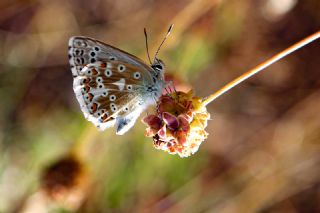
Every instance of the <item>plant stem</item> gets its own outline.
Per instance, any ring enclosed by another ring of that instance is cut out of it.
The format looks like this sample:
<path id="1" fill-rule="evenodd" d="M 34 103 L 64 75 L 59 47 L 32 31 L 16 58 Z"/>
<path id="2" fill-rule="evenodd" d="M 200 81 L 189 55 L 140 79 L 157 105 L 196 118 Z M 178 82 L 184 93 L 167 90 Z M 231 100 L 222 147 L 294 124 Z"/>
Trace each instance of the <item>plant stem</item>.
<path id="1" fill-rule="evenodd" d="M 320 38 L 320 31 L 317 32 L 307 37 L 286 49 L 279 53 L 252 69 L 240 76 L 235 79 L 214 93 L 203 100 L 203 105 L 205 106 L 207 105 L 231 89 L 247 79 L 258 73 L 267 67 L 288 55 L 297 50 L 310 43 L 319 38 Z"/>

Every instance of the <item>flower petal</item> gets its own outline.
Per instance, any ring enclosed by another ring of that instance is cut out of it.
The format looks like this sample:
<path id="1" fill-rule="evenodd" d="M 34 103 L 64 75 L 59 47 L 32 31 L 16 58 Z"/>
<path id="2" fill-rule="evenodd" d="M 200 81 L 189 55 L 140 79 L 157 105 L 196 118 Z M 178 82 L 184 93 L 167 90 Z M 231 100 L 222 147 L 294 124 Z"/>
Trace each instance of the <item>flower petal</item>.
<path id="1" fill-rule="evenodd" d="M 179 115 L 178 118 L 178 120 L 180 124 L 180 126 L 179 126 L 182 131 L 186 133 L 189 132 L 190 128 L 189 122 L 186 117 L 187 116 L 181 115 Z"/>
<path id="2" fill-rule="evenodd" d="M 160 129 L 162 125 L 162 121 L 161 120 L 158 116 L 154 115 L 150 115 L 146 116 L 145 118 L 143 118 L 142 122 L 146 124 L 151 128 L 157 130 L 159 130 Z"/>
<path id="3" fill-rule="evenodd" d="M 169 129 L 173 130 L 177 130 L 179 127 L 179 122 L 177 118 L 173 115 L 167 112 L 163 112 L 162 114 L 163 120 L 168 127 Z"/>
<path id="4" fill-rule="evenodd" d="M 182 131 L 178 131 L 176 135 L 176 138 L 178 142 L 180 145 L 184 145 L 186 143 L 187 137 L 186 133 Z"/>
<path id="5" fill-rule="evenodd" d="M 160 139 L 166 139 L 166 125 L 163 125 L 162 128 L 160 128 L 159 132 L 158 130 L 158 135 Z"/>
<path id="6" fill-rule="evenodd" d="M 165 112 L 173 112 L 175 110 L 176 106 L 176 104 L 173 98 L 167 95 L 165 95 L 160 97 L 159 102 L 158 109 L 160 113 Z"/>
<path id="7" fill-rule="evenodd" d="M 152 137 L 157 134 L 157 131 L 156 130 L 149 127 L 148 127 L 145 132 L 145 136 L 150 137 Z"/>

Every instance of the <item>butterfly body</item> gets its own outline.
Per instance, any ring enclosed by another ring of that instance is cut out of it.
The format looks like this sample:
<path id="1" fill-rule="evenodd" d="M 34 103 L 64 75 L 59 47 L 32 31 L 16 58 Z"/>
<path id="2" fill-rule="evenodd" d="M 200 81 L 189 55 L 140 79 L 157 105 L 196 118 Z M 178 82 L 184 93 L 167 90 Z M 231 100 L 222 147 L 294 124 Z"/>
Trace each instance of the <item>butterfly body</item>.
<path id="1" fill-rule="evenodd" d="M 114 126 L 116 126 L 116 133 L 122 135 L 132 127 L 139 116 L 147 107 L 155 103 L 161 95 L 165 86 L 164 75 L 164 65 L 160 60 L 155 59 L 154 63 L 150 66 L 134 56 L 121 50 L 93 39 L 85 37 L 72 37 L 69 41 L 69 61 L 74 79 L 73 88 L 82 111 L 86 118 L 97 126 L 101 130 Z"/>

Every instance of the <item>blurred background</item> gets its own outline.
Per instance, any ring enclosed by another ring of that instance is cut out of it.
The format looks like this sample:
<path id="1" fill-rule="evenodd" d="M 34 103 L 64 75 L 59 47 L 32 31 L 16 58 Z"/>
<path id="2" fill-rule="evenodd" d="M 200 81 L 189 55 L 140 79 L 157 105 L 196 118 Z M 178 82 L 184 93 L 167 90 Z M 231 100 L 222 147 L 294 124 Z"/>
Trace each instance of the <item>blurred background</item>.
<path id="1" fill-rule="evenodd" d="M 253 0 L 249 1 L 227 0 L 175 0 L 141 0 L 137 1 L 121 0 L 69 0 L 29 0 L 1 0 L 0 5 L 0 98 L 0 212 L 194 212 L 320 212 L 320 44 L 318 40 L 271 66 L 264 71 L 238 86 L 209 105 L 208 109 L 212 117 L 207 128 L 209 136 L 197 153 L 188 158 L 182 158 L 154 149 L 151 139 L 144 136 L 145 127 L 140 121 L 125 136 L 116 136 L 113 128 L 100 133 L 82 114 L 72 88 L 72 77 L 68 62 L 67 45 L 69 37 L 76 35 L 90 36 L 134 54 L 147 61 L 143 31 L 143 27 L 147 28 L 152 55 L 171 23 L 176 25 L 158 56 L 166 63 L 167 72 L 194 89 L 196 95 L 206 97 L 230 81 L 287 47 L 320 29 L 320 0 Z"/>

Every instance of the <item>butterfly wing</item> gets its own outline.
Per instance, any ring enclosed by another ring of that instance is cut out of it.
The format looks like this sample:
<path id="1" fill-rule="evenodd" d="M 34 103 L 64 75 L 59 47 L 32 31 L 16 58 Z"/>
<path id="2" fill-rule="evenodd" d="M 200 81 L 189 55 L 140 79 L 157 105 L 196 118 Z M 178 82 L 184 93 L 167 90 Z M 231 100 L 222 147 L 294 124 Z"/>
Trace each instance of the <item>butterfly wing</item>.
<path id="1" fill-rule="evenodd" d="M 103 60 L 116 60 L 124 62 L 130 64 L 135 65 L 141 69 L 152 71 L 153 70 L 141 60 L 138 58 L 132 55 L 117 48 L 94 39 L 86 37 L 77 36 L 75 37 L 71 37 L 69 41 L 69 62 L 71 66 L 72 72 L 74 76 L 78 75 L 82 68 L 88 64 Z"/>
<path id="2" fill-rule="evenodd" d="M 95 124 L 101 131 L 116 124 L 117 126 L 117 134 L 122 134 L 130 129 L 144 108 L 151 104 L 152 100 L 148 100 L 148 97 L 143 95 L 142 91 L 144 83 L 148 81 L 145 76 L 147 74 L 137 66 L 119 61 L 104 60 L 88 64 L 82 68 L 74 79 L 73 88 L 82 111 L 86 118 L 88 120 Z"/>
<path id="3" fill-rule="evenodd" d="M 154 75 L 152 75 L 153 69 L 147 65 L 138 58 L 121 50 L 91 38 L 83 37 L 72 37 L 69 41 L 69 60 L 74 78 L 74 83 L 73 88 L 82 111 L 86 118 L 97 126 L 101 131 L 116 124 L 117 134 L 123 134 L 131 128 L 143 110 L 149 105 L 154 103 L 154 99 L 145 93 L 144 88 L 145 85 L 155 81 Z"/>

